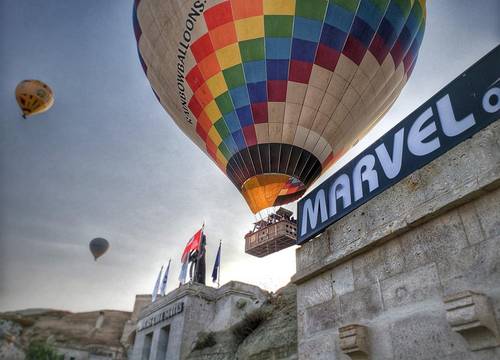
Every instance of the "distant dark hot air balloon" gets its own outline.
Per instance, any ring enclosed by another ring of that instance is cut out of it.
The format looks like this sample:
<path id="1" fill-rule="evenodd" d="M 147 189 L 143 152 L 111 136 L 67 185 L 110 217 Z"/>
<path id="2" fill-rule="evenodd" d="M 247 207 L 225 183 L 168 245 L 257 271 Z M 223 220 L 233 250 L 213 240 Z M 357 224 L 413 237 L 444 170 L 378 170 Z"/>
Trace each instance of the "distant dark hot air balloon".
<path id="1" fill-rule="evenodd" d="M 91 240 L 89 244 L 89 247 L 91 252 L 94 257 L 95 261 L 96 260 L 103 255 L 107 251 L 109 247 L 109 243 L 106 239 L 102 238 L 96 238 L 92 240 Z"/>
<path id="2" fill-rule="evenodd" d="M 17 102 L 23 113 L 23 118 L 42 113 L 50 109 L 54 102 L 53 92 L 48 85 L 38 80 L 24 80 L 17 85 L 15 93 Z"/>
<path id="3" fill-rule="evenodd" d="M 266 208 L 288 203 L 301 197 L 317 178 L 358 141 L 391 107 L 406 83 L 415 65 L 425 28 L 426 0 L 228 0 L 180 1 L 134 0 L 134 28 L 137 40 L 140 61 L 157 98 L 183 132 L 214 161 L 240 191 L 254 213 Z"/>

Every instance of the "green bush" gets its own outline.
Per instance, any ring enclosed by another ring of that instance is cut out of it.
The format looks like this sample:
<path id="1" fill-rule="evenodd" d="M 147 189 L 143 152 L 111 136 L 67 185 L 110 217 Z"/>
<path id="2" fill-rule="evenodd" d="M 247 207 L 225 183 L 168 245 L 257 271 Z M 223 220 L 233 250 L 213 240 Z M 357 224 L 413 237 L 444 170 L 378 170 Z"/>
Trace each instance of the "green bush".
<path id="1" fill-rule="evenodd" d="M 64 360 L 64 355 L 58 354 L 54 347 L 46 342 L 38 341 L 34 341 L 29 344 L 26 354 L 26 360 Z"/>
<path id="2" fill-rule="evenodd" d="M 259 308 L 245 315 L 245 317 L 238 323 L 233 326 L 231 330 L 238 344 L 242 343 L 246 337 L 247 337 L 262 323 L 270 317 L 269 311 L 264 310 L 263 308 Z"/>
<path id="3" fill-rule="evenodd" d="M 202 350 L 202 349 L 214 346 L 216 343 L 215 336 L 213 332 L 202 332 L 198 334 L 198 337 L 194 347 L 193 350 Z"/>

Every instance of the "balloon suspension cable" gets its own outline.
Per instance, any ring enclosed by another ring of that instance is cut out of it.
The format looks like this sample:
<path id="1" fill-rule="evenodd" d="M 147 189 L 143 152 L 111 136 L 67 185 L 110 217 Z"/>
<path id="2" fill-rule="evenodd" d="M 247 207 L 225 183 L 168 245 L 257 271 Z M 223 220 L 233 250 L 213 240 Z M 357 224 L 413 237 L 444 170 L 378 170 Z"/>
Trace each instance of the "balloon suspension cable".
<path id="1" fill-rule="evenodd" d="M 254 224 L 258 222 L 259 221 L 258 217 L 258 213 L 254 213 L 256 214 L 253 214 L 254 218 Z M 253 232 L 253 229 L 252 230 Z"/>

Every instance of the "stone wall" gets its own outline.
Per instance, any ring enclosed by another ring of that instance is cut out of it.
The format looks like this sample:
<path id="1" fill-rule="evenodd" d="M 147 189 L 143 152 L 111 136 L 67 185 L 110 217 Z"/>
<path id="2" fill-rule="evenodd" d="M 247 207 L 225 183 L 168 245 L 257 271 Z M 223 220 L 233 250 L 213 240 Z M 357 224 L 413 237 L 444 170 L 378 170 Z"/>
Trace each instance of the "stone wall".
<path id="1" fill-rule="evenodd" d="M 165 356 L 167 360 L 184 359 L 191 353 L 200 334 L 220 331 L 229 328 L 244 317 L 247 313 L 262 306 L 267 297 L 266 293 L 258 287 L 240 282 L 232 281 L 217 289 L 195 283 L 191 284 L 186 284 L 147 306 L 139 315 L 138 323 L 132 355 L 132 359 L 142 360 L 150 353 L 149 359 L 155 359 Z M 163 319 L 160 315 L 168 309 L 177 306 L 182 303 L 182 311 L 170 317 Z M 166 346 L 161 349 L 161 329 L 169 329 Z M 153 318 L 160 318 L 154 325 L 146 327 L 140 326 Z M 150 351 L 147 351 L 147 336 L 152 336 Z"/>
<path id="2" fill-rule="evenodd" d="M 268 298 L 261 307 L 250 311 L 247 317 L 235 316 L 231 326 L 211 333 L 213 340 L 210 346 L 204 346 L 193 350 L 185 360 L 297 360 L 297 339 L 296 286 L 290 283 L 273 294 L 269 294 Z M 235 334 L 235 329 L 248 329 L 248 334 L 243 340 Z M 254 321 L 250 321 L 256 327 L 249 330 L 249 319 L 255 319 L 257 316 L 262 320 L 257 325 Z M 238 306 L 244 308 L 248 306 L 240 302 Z"/>
<path id="3" fill-rule="evenodd" d="M 362 206 L 333 225 L 325 233 L 297 249 L 297 272 L 292 281 L 297 284 L 298 340 L 299 359 L 360 359 L 367 358 L 384 360 L 401 359 L 447 359 L 451 360 L 500 359 L 498 328 L 500 312 L 500 123 L 498 121 Z"/>

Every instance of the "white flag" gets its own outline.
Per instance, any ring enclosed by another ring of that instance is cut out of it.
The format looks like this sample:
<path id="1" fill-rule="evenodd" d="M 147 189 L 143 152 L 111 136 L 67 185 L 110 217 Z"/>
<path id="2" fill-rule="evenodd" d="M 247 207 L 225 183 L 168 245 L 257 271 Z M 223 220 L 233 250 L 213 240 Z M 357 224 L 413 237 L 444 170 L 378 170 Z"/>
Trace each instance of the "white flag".
<path id="1" fill-rule="evenodd" d="M 168 278 L 169 271 L 171 260 L 170 258 L 169 261 L 169 262 L 164 274 L 160 289 L 160 295 L 163 296 L 165 295 Z"/>
<path id="2" fill-rule="evenodd" d="M 184 262 L 186 263 L 182 263 L 181 272 L 180 270 L 179 278 L 180 285 L 185 284 L 186 280 L 188 264 L 188 262 Z"/>
<path id="3" fill-rule="evenodd" d="M 162 266 L 159 273 L 153 290 L 152 297 L 152 302 L 154 302 L 155 301 L 158 294 L 158 292 L 160 284 L 163 267 L 164 266 Z"/>

